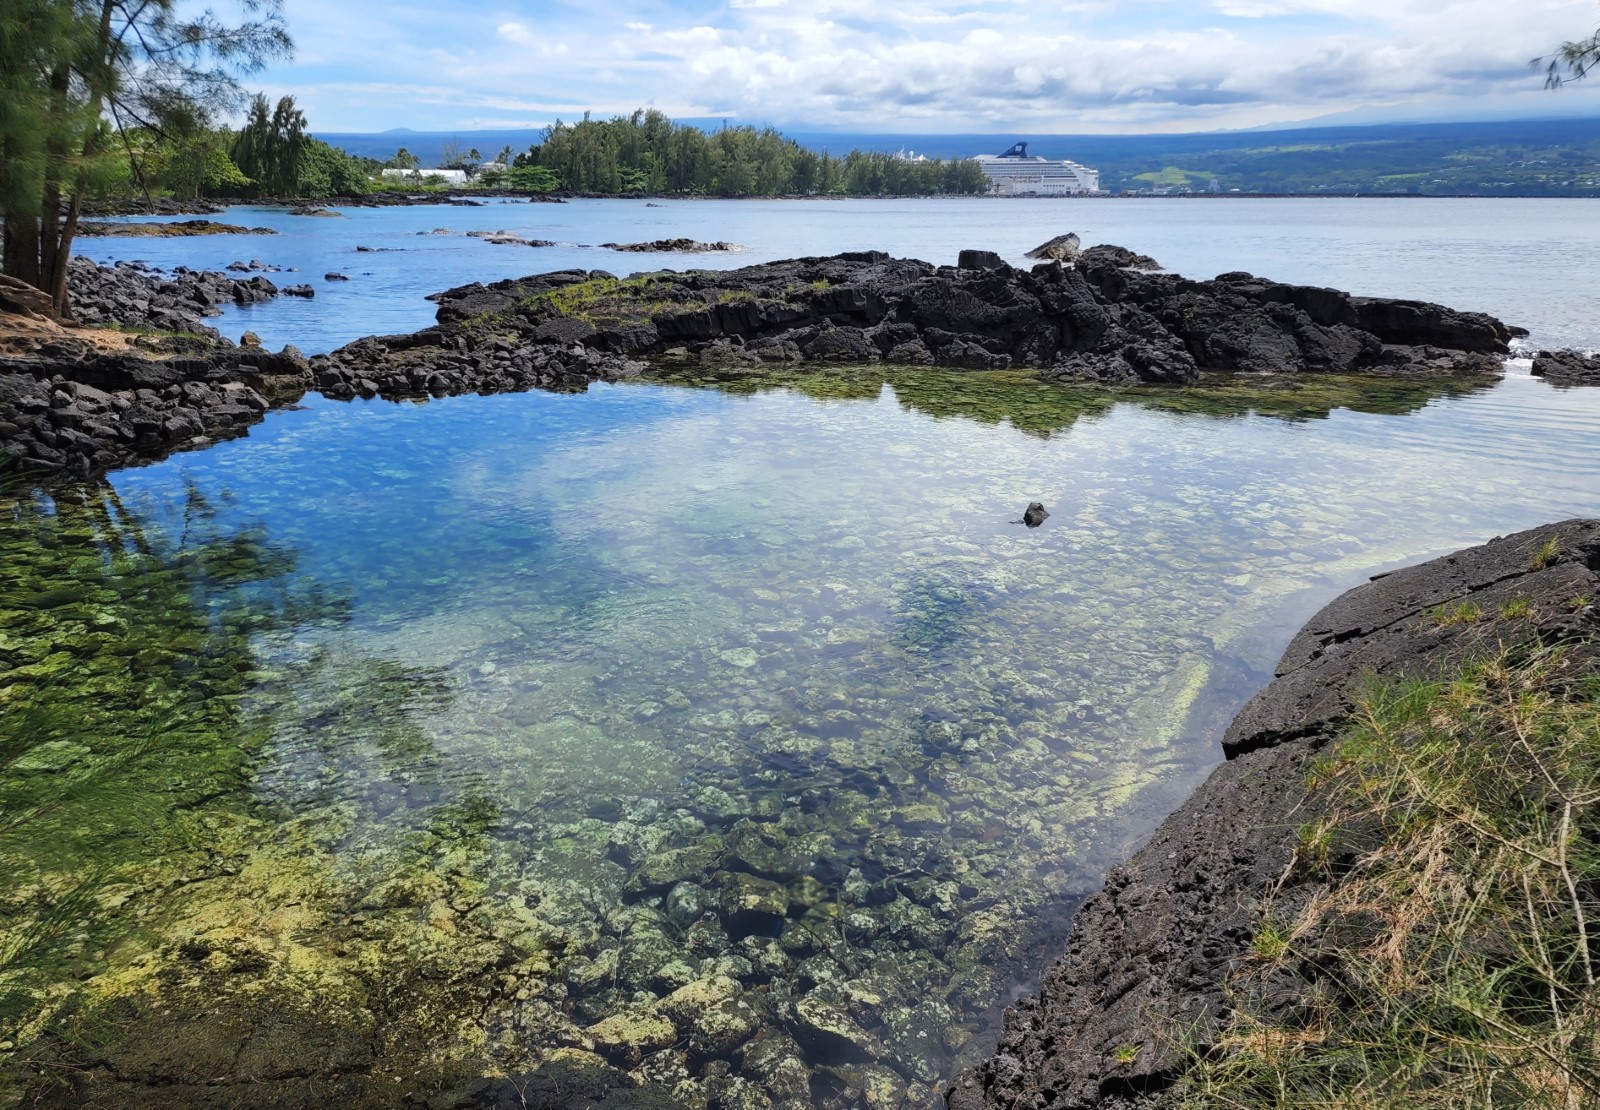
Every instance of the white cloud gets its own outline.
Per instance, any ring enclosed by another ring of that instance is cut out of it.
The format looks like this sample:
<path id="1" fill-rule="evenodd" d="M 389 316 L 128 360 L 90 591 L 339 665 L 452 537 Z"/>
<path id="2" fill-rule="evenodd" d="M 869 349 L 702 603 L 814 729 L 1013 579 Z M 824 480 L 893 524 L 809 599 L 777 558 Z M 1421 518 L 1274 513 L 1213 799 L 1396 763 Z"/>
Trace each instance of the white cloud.
<path id="1" fill-rule="evenodd" d="M 1593 30 L 1600 17 L 1589 0 L 1218 0 L 1202 5 L 1166 0 L 902 0 L 892 7 L 847 0 L 729 0 L 721 10 L 685 0 L 508 0 L 486 11 L 400 2 L 358 13 L 306 0 L 289 0 L 291 27 L 318 51 L 316 62 L 350 67 L 352 81 L 403 80 L 454 87 L 461 120 L 521 111 L 495 105 L 560 101 L 603 114 L 654 102 L 670 113 L 906 131 L 1196 129 L 1295 120 L 1378 105 L 1519 99 L 1540 85 L 1527 60 Z M 397 101 L 382 106 L 391 122 L 416 126 Z M 1586 90 L 1577 90 L 1550 113 L 1593 101 Z"/>

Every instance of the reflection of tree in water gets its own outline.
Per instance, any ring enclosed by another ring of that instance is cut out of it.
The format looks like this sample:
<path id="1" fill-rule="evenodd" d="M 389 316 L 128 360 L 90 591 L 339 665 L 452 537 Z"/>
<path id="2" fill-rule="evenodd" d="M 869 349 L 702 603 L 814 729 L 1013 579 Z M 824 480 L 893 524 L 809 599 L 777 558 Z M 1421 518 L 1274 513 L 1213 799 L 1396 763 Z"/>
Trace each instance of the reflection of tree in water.
<path id="1" fill-rule="evenodd" d="M 132 954 L 157 947 L 188 892 L 222 888 L 250 862 L 253 836 L 272 835 L 256 796 L 260 760 L 278 730 L 271 713 L 294 703 L 281 695 L 304 679 L 341 692 L 321 710 L 346 723 L 359 719 L 358 740 L 373 741 L 385 767 L 426 765 L 434 756 L 408 715 L 446 697 L 440 680 L 386 660 L 327 652 L 279 669 L 269 650 L 347 623 L 348 601 L 298 573 L 296 554 L 253 525 L 236 522 L 192 485 L 176 503 L 130 506 L 108 485 L 45 496 L 15 495 L 0 505 L 0 710 L 0 864 L 10 880 L 0 898 L 0 1037 L 25 1042 L 11 1066 L 26 1067 L 36 1052 L 62 1066 L 80 1065 L 106 1044 L 136 1045 L 149 1036 L 149 1010 L 93 1014 L 92 979 Z M 216 962 L 203 945 L 188 944 L 174 958 L 204 967 Z M 172 1060 L 208 1058 L 180 1037 L 168 1046 Z M 494 804 L 480 798 L 469 807 L 476 823 Z M 299 733 L 319 732 L 312 720 Z"/>
<path id="2" fill-rule="evenodd" d="M 225 528 L 201 492 L 190 488 L 173 528 L 157 526 L 127 508 L 108 485 L 55 497 L 12 499 L 0 528 L 0 561 L 7 569 L 7 586 L 0 597 L 0 857 L 13 880 L 0 912 L 7 948 L 3 1020 L 16 1020 L 37 985 L 86 969 L 95 946 L 106 942 L 111 916 L 85 908 L 95 889 L 119 882 L 164 855 L 194 851 L 203 807 L 248 786 L 253 738 L 245 734 L 236 707 L 252 673 L 249 639 L 253 630 L 340 615 L 338 601 L 292 580 L 293 555 L 269 543 L 257 528 Z M 70 905 L 75 920 L 60 920 Z"/>
<path id="3" fill-rule="evenodd" d="M 958 417 L 986 424 L 1008 423 L 1022 432 L 1046 438 L 1067 430 L 1081 418 L 1105 415 L 1119 402 L 1182 415 L 1228 419 L 1256 415 L 1294 421 L 1325 418 L 1338 408 L 1380 415 L 1405 415 L 1435 400 L 1489 388 L 1495 381 L 1478 377 L 1418 379 L 1354 375 L 1301 374 L 1274 377 L 1215 373 L 1190 386 L 1145 385 L 1115 388 L 1063 385 L 1042 381 L 1031 371 L 959 371 L 935 368 L 813 367 L 754 370 L 679 371 L 651 379 L 673 384 L 708 387 L 743 396 L 774 389 L 790 389 L 817 400 L 872 400 L 888 385 L 902 406 L 938 418 Z"/>

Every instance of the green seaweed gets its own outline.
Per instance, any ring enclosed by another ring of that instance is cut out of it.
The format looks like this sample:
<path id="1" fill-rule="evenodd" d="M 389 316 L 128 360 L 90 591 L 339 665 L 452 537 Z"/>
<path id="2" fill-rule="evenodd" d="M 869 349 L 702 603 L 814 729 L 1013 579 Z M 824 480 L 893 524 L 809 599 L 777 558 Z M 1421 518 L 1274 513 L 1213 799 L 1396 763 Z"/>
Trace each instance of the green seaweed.
<path id="1" fill-rule="evenodd" d="M 649 380 L 665 384 L 707 387 L 742 396 L 775 389 L 791 390 L 820 401 L 850 401 L 874 398 L 887 386 L 902 406 L 940 419 L 959 418 L 986 424 L 1005 424 L 1043 439 L 1070 430 L 1079 420 L 1104 416 L 1118 403 L 1181 415 L 1228 419 L 1260 416 L 1295 422 L 1326 418 L 1339 409 L 1385 415 L 1404 415 L 1436 400 L 1484 389 L 1493 383 L 1480 377 L 1417 379 L 1364 375 L 1303 374 L 1288 376 L 1210 374 L 1189 386 L 1148 385 L 1107 387 L 1046 382 L 1032 370 L 970 371 L 919 367 L 798 365 L 771 368 L 727 367 L 657 368 Z"/>

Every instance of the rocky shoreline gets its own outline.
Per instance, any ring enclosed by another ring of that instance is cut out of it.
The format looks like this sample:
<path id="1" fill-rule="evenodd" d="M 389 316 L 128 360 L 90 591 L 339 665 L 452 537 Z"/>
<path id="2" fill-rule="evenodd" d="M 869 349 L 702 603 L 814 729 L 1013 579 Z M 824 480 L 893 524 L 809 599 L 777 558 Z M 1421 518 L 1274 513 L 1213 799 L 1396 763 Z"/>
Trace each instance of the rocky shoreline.
<path id="1" fill-rule="evenodd" d="M 1432 678 L 1504 646 L 1567 645 L 1593 659 L 1600 630 L 1600 611 L 1590 600 L 1600 594 L 1600 520 L 1572 520 L 1511 535 L 1383 576 L 1341 595 L 1308 622 L 1284 653 L 1274 680 L 1237 715 L 1222 741 L 1228 760 L 1077 913 L 1066 953 L 1047 973 L 1040 992 L 1008 1011 L 1000 1045 L 989 1061 L 960 1075 L 946 1094 L 950 1110 L 1034 1108 L 1058 1110 L 1153 1110 L 1195 1059 L 1216 1051 L 1234 1014 L 1236 972 L 1247 965 L 1262 906 L 1269 902 L 1286 921 L 1339 880 L 1295 869 L 1296 829 L 1318 818 L 1321 799 L 1306 788 L 1310 762 L 1344 732 L 1357 696 L 1368 679 Z M 1287 1013 L 1312 1004 L 1335 969 L 1288 965 L 1268 983 L 1270 1010 Z M 1502 615 L 1467 621 L 1441 621 L 1438 613 L 1469 598 L 1473 612 Z"/>
<path id="2" fill-rule="evenodd" d="M 1499 374 L 1515 330 L 1490 317 L 1417 302 L 1351 296 L 1339 291 L 1281 284 L 1237 272 L 1204 282 L 1132 267 L 1141 257 L 1117 247 L 1094 247 L 1069 264 L 1051 260 L 1023 272 L 988 252 L 964 252 L 961 265 L 947 268 L 870 251 L 771 263 L 722 272 L 659 272 L 620 279 L 608 272 L 574 270 L 454 289 L 438 295 L 438 326 L 407 335 L 366 338 L 314 361 L 318 389 L 331 397 L 436 395 L 577 384 L 637 376 L 653 366 L 733 370 L 813 363 L 928 365 L 968 370 L 1033 369 L 1047 380 L 1115 384 L 1191 384 L 1205 371 L 1256 373 L 1356 373 L 1413 377 Z"/>
<path id="3" fill-rule="evenodd" d="M 254 346 L 237 347 L 201 321 L 220 312 L 219 305 L 258 303 L 280 295 L 278 287 L 260 273 L 247 277 L 181 268 L 169 275 L 132 262 L 105 268 L 81 258 L 73 260 L 70 276 L 78 327 L 64 327 L 48 317 L 43 305 L 12 303 L 0 329 L 0 467 L 21 469 L 37 476 L 79 477 L 243 434 L 277 404 L 290 404 L 302 397 L 310 380 L 308 362 L 291 347 L 275 354 Z"/>
<path id="4" fill-rule="evenodd" d="M 194 340 L 217 334 L 199 321 L 225 302 L 244 304 L 306 289 L 279 289 L 265 277 L 181 271 L 168 275 L 127 264 L 107 268 L 75 260 L 72 283 L 79 322 L 184 333 L 192 338 L 141 342 L 138 350 L 90 350 L 65 335 L 8 349 L 0 359 L 0 452 L 26 470 L 79 475 L 238 434 L 275 403 L 292 403 L 312 388 L 333 399 L 380 396 L 392 399 L 543 388 L 573 389 L 662 369 L 709 368 L 731 373 L 816 363 L 926 365 L 965 370 L 1029 369 L 1051 382 L 1192 385 L 1203 372 L 1364 374 L 1410 378 L 1498 376 L 1516 330 L 1488 316 L 1420 302 L 1354 296 L 1334 290 L 1284 284 L 1236 272 L 1201 282 L 1152 269 L 1153 260 L 1116 246 L 1073 248 L 1072 256 L 1017 270 L 988 251 L 965 251 L 955 268 L 868 252 L 767 263 L 724 272 L 664 271 L 621 279 L 602 271 L 562 271 L 438 293 L 437 326 L 409 334 L 369 337 L 310 360 Z"/>

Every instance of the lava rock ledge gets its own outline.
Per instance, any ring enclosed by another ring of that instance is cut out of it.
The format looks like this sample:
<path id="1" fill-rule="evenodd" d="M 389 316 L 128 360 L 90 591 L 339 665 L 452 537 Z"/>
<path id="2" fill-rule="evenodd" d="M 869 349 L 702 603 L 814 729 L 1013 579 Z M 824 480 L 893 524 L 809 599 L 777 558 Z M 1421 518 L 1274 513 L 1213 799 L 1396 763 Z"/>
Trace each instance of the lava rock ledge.
<path id="1" fill-rule="evenodd" d="M 1291 872 L 1296 827 L 1319 816 L 1322 802 L 1305 789 L 1311 759 L 1341 734 L 1365 679 L 1434 676 L 1493 649 L 1510 631 L 1498 621 L 1453 624 L 1435 619 L 1437 608 L 1469 597 L 1487 614 L 1513 599 L 1527 599 L 1539 619 L 1518 624 L 1512 641 L 1570 644 L 1575 661 L 1600 655 L 1600 608 L 1591 603 L 1575 611 L 1571 599 L 1600 597 L 1600 520 L 1571 520 L 1505 537 L 1383 576 L 1343 594 L 1309 621 L 1286 649 L 1272 681 L 1235 718 L 1222 741 L 1227 760 L 1078 911 L 1065 954 L 1046 972 L 1040 992 L 1008 1010 L 998 1048 L 987 1061 L 960 1074 L 945 1094 L 949 1110 L 1154 1110 L 1196 1053 L 1207 1053 L 1230 1023 L 1230 974 L 1247 961 L 1259 909 L 1268 900 L 1290 919 L 1322 891 L 1321 880 Z M 1308 1002 L 1316 988 L 1314 973 L 1273 982 L 1275 988 Z"/>

